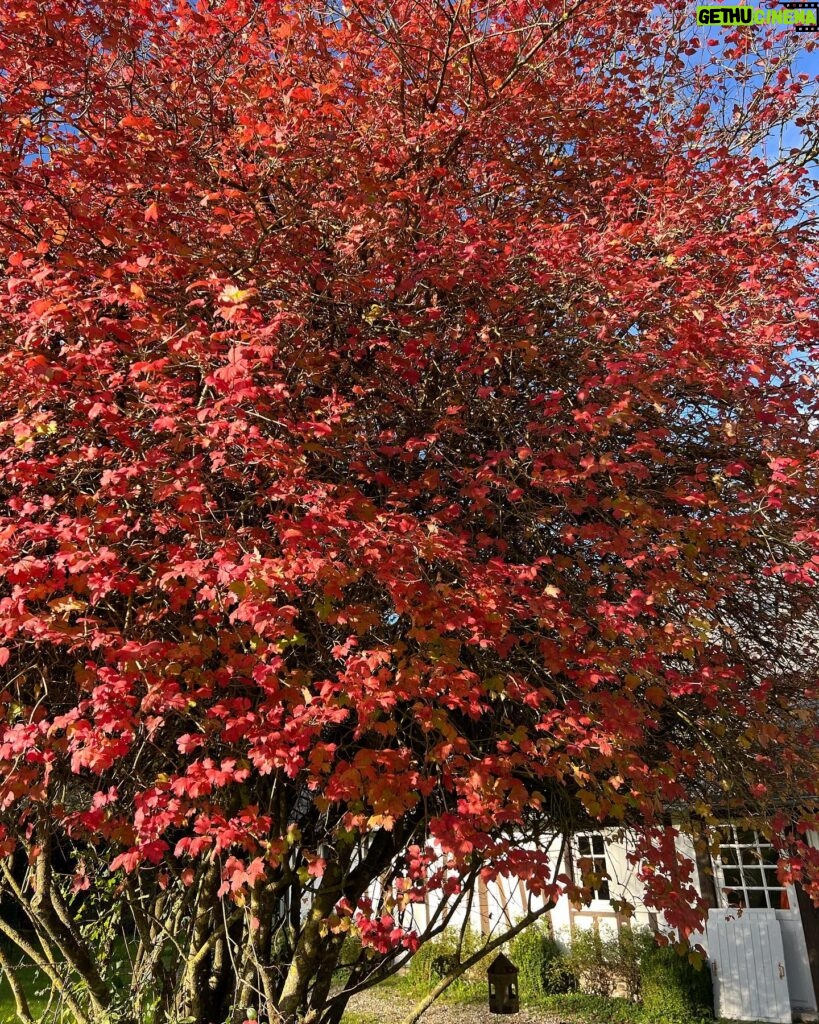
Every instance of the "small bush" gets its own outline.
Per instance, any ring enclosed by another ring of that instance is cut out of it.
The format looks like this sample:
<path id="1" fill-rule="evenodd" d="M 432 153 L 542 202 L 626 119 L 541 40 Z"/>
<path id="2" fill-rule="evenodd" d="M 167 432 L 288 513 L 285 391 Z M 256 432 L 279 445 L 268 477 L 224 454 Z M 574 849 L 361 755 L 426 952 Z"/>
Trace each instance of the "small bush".
<path id="1" fill-rule="evenodd" d="M 340 984 L 348 978 L 351 972 L 353 966 L 358 960 L 361 955 L 362 947 L 360 937 L 354 933 L 348 933 L 345 937 L 335 971 L 336 977 L 336 983 Z"/>
<path id="2" fill-rule="evenodd" d="M 524 999 L 539 999 L 546 995 L 564 993 L 572 990 L 576 987 L 573 976 L 566 963 L 565 955 L 560 945 L 542 924 L 535 924 L 518 934 L 510 944 L 510 958 L 520 971 L 519 978 L 520 995 Z"/>
<path id="3" fill-rule="evenodd" d="M 460 931 L 455 929 L 448 929 L 435 940 L 424 943 L 413 956 L 402 986 L 408 994 L 419 998 L 427 995 L 431 989 L 457 966 Z M 448 991 L 449 997 L 468 1000 L 480 994 L 485 986 L 486 962 L 480 961 L 451 985 Z M 479 950 L 485 940 L 471 928 L 466 928 L 460 955 L 461 960 L 465 960 Z"/>
<path id="4" fill-rule="evenodd" d="M 421 993 L 427 991 L 441 979 L 440 968 L 441 964 L 440 960 L 441 954 L 439 942 L 428 942 L 421 945 L 410 961 L 406 977 L 407 988 L 412 992 Z"/>
<path id="5" fill-rule="evenodd" d="M 636 1001 L 641 995 L 641 981 L 640 966 L 645 956 L 657 946 L 654 935 L 648 929 L 636 929 L 626 926 L 621 928 L 618 939 L 614 941 L 610 956 L 614 970 L 619 979 L 619 983 L 617 987 L 626 998 Z"/>
<path id="6" fill-rule="evenodd" d="M 567 958 L 567 966 L 575 978 L 580 989 L 584 994 L 601 997 L 611 997 L 615 991 L 618 979 L 612 955 L 612 947 L 615 940 L 603 939 L 597 928 L 586 930 L 574 929 Z"/>
<path id="7" fill-rule="evenodd" d="M 547 996 L 558 996 L 578 992 L 578 982 L 565 953 L 561 950 L 559 955 L 554 958 L 548 965 L 544 982 L 544 991 Z"/>
<path id="8" fill-rule="evenodd" d="M 643 955 L 640 966 L 640 974 L 643 1005 L 643 1017 L 646 1022 L 686 1022 L 711 1018 L 713 1005 L 710 973 L 705 966 L 695 967 L 686 956 L 679 955 L 673 948 L 655 946 Z"/>
<path id="9" fill-rule="evenodd" d="M 571 946 L 566 958 L 566 965 L 576 979 L 577 987 L 586 994 L 603 997 L 619 995 L 631 1000 L 638 1000 L 641 990 L 640 961 L 654 941 L 650 933 L 624 927 L 618 936 L 604 939 L 597 929 L 575 930 L 572 936 Z"/>

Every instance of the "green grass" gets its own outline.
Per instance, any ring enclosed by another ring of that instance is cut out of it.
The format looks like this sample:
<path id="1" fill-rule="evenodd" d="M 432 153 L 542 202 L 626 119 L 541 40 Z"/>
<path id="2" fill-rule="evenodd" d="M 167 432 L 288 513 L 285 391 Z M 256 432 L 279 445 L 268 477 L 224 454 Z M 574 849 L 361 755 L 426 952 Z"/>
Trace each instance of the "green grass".
<path id="1" fill-rule="evenodd" d="M 22 966 L 17 970 L 16 974 L 27 997 L 32 1017 L 36 1020 L 44 1013 L 48 1004 L 47 997 L 33 994 L 47 988 L 48 982 L 35 968 L 28 966 Z M 10 1024 L 17 1021 L 15 1002 L 6 978 L 0 978 L 0 1024 Z"/>

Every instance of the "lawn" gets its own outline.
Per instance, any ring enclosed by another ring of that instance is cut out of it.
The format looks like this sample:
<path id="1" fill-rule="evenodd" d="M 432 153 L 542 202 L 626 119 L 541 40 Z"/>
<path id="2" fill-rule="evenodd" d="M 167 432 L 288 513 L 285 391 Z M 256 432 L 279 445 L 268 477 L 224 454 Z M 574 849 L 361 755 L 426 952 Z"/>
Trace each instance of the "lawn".
<path id="1" fill-rule="evenodd" d="M 35 1020 L 40 1020 L 48 1005 L 47 993 L 48 983 L 37 970 L 29 966 L 21 966 L 17 972 L 29 1002 L 29 1008 Z M 15 1002 L 7 980 L 4 975 L 0 975 L 0 1024 L 16 1024 L 17 1020 Z M 41 993 L 33 996 L 32 993 Z"/>

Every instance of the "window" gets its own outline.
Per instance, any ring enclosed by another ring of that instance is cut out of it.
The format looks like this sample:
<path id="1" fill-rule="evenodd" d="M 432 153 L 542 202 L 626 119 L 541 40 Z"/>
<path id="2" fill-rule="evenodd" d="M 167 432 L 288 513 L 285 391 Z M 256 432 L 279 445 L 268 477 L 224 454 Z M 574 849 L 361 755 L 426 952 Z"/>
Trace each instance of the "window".
<path id="1" fill-rule="evenodd" d="M 602 835 L 596 834 L 577 836 L 578 865 L 582 877 L 594 876 L 594 886 L 592 890 L 592 899 L 609 901 L 610 897 L 609 885 L 607 879 L 608 874 L 604 839 Z"/>
<path id="2" fill-rule="evenodd" d="M 730 906 L 758 909 L 790 909 L 787 889 L 778 881 L 776 866 L 778 855 L 772 845 L 756 831 L 731 826 L 723 829 L 719 850 L 720 871 L 725 902 Z"/>

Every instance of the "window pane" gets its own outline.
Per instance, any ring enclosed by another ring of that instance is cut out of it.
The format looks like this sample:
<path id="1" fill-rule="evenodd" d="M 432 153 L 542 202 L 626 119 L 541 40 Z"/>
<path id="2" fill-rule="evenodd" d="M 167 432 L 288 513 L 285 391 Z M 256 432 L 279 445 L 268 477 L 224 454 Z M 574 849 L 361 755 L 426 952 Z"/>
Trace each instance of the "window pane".
<path id="1" fill-rule="evenodd" d="M 778 852 L 767 839 L 755 830 L 734 826 L 724 825 L 720 831 L 722 839 L 719 851 L 719 861 L 722 867 L 724 901 L 726 905 L 734 907 L 788 909 L 787 891 L 778 879 L 776 867 L 779 857 Z"/>
<path id="2" fill-rule="evenodd" d="M 602 837 L 598 835 L 592 836 L 592 848 L 594 853 L 598 855 L 604 855 L 605 853 L 604 841 Z"/>
<path id="3" fill-rule="evenodd" d="M 745 868 L 743 871 L 743 880 L 746 887 L 763 888 L 763 874 L 761 869 L 755 869 Z"/>
<path id="4" fill-rule="evenodd" d="M 740 850 L 741 856 L 741 861 L 743 864 L 756 865 L 760 863 L 762 859 L 760 851 L 754 847 Z"/>
<path id="5" fill-rule="evenodd" d="M 583 856 L 588 856 L 591 852 L 591 847 L 589 837 L 585 836 L 578 837 L 578 849 L 582 857 Z"/>
<path id="6" fill-rule="evenodd" d="M 604 900 L 608 901 L 610 897 L 609 887 L 608 882 L 604 880 L 601 883 L 597 891 L 597 899 Z"/>

